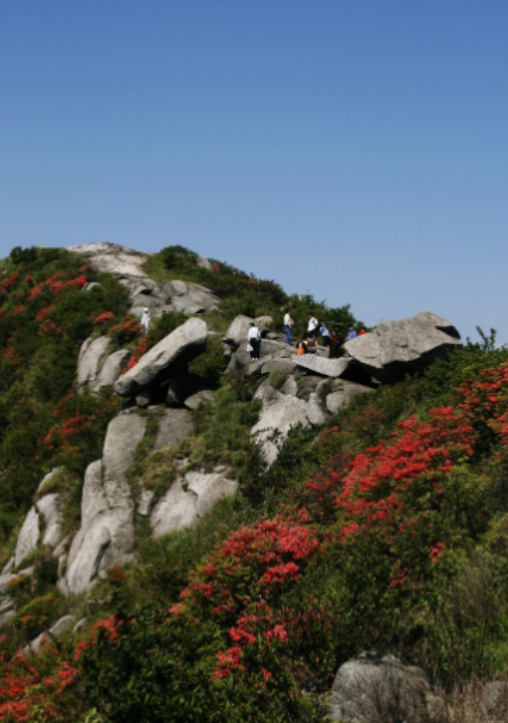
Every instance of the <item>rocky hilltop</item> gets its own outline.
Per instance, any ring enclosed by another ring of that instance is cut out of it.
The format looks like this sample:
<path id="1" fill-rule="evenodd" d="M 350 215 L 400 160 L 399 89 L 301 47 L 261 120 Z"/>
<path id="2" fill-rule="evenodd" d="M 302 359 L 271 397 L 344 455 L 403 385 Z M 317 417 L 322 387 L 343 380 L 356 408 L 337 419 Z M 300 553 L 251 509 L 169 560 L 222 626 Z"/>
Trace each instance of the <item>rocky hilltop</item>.
<path id="1" fill-rule="evenodd" d="M 351 514 L 367 483 L 370 450 L 355 462 L 353 453 L 362 439 L 373 444 L 386 419 L 377 399 L 393 399 L 390 417 L 399 422 L 404 406 L 397 390 L 406 384 L 409 409 L 413 382 L 462 345 L 454 324 L 427 310 L 411 318 L 384 322 L 344 343 L 339 358 L 330 358 L 329 349 L 319 345 L 315 354 L 298 354 L 297 343 L 288 344 L 282 332 L 282 311 L 291 307 L 301 335 L 308 311 L 342 332 L 351 325 L 361 328 L 347 306 L 333 310 L 308 298 L 289 297 L 273 282 L 264 282 L 177 246 L 153 256 L 108 243 L 69 247 L 67 251 L 14 250 L 0 277 L 0 324 L 4 323 L 2 362 L 6 382 L 0 393 L 10 404 L 33 385 L 41 404 L 32 412 L 40 421 L 24 447 L 30 484 L 19 497 L 18 516 L 4 513 L 5 558 L 0 580 L 0 623 L 27 657 L 38 652 L 47 640 L 72 641 L 90 631 L 104 607 L 118 614 L 118 594 L 125 576 L 133 583 L 138 574 L 166 603 L 183 589 L 178 557 L 187 555 L 177 541 L 187 539 L 197 566 L 182 600 L 194 599 L 208 584 L 210 598 L 218 592 L 217 561 L 200 568 L 200 560 L 244 523 L 255 524 L 239 558 L 248 560 L 263 550 L 270 567 L 259 577 L 257 594 L 244 610 L 244 622 L 229 622 L 231 643 L 239 642 L 238 652 L 220 653 L 214 676 L 219 682 L 244 665 L 236 656 L 250 655 L 255 636 L 246 620 L 258 608 L 272 584 L 281 585 L 278 595 L 327 547 L 314 526 L 335 520 L 335 494 L 324 480 L 326 466 L 346 464 L 359 471 L 354 493 L 337 519 Z M 418 721 L 444 720 L 445 708 L 431 693 L 422 671 L 406 670 L 398 659 L 367 659 L 376 670 L 398 671 L 409 703 L 418 707 Z M 333 719 L 363 720 L 357 691 L 349 692 L 346 669 L 340 669 L 334 688 Z M 455 454 L 469 455 L 469 442 L 460 437 L 428 455 L 425 465 L 437 455 L 442 475 L 455 464 Z M 13 452 L 0 472 L 4 484 L 22 478 L 20 453 Z M 15 324 L 24 324 L 45 345 L 43 354 L 34 343 L 28 350 L 16 342 Z M 251 360 L 247 336 L 252 321 L 260 329 L 260 358 Z M 167 549 L 168 578 L 149 567 L 149 560 L 159 549 Z M 310 664 L 299 661 L 315 692 L 335 670 L 312 673 Z M 379 492 L 371 491 L 364 504 L 378 498 L 372 520 L 392 515 Z M 277 655 L 279 675 L 294 677 L 285 687 L 308 685 Z M 356 427 L 354 445 L 338 441 L 348 418 Z M 199 548 L 199 535 L 191 537 L 203 524 L 213 545 L 209 550 Z M 59 354 L 72 354 L 55 377 L 50 360 Z M 387 582 L 396 591 L 406 575 L 400 562 L 398 573 Z M 360 529 L 354 516 L 337 538 L 347 542 L 349 531 Z M 12 447 L 10 414 L 3 408 L 5 438 Z M 285 641 L 282 624 L 277 622 L 267 639 Z M 239 537 L 229 551 L 230 576 L 234 574 Z M 387 479 L 407 474 L 402 461 L 396 463 Z M 144 333 L 138 320 L 148 308 L 151 326 Z M 308 528 L 309 512 L 315 504 L 322 509 Z M 392 453 L 381 442 L 377 454 L 395 455 L 397 432 Z M 442 550 L 429 532 L 427 549 Z M 346 646 L 340 655 L 361 653 L 358 648 Z M 264 542 L 255 541 L 266 532 L 267 523 L 274 527 Z M 230 593 L 225 589 L 222 605 L 230 606 Z M 366 659 L 360 658 L 355 667 L 366 671 Z M 400 516 L 408 502 L 394 503 Z M 305 497 L 316 486 L 317 502 Z M 305 474 L 314 478 L 311 488 L 305 487 Z M 151 603 L 136 591 L 139 605 Z M 266 681 L 275 673 L 262 666 Z M 292 509 L 282 521 L 286 501 Z M 426 443 L 432 451 L 432 430 Z M 28 364 L 36 358 L 37 371 Z"/>

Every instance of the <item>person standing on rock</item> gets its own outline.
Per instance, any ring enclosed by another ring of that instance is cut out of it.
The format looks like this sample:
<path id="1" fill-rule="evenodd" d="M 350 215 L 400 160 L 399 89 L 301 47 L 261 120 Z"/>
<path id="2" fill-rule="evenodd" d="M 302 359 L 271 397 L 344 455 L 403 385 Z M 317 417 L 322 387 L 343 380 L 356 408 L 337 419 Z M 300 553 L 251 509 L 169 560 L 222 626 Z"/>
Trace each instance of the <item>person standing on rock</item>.
<path id="1" fill-rule="evenodd" d="M 284 328 L 286 336 L 286 343 L 289 344 L 291 343 L 291 332 L 293 325 L 293 319 L 291 315 L 291 309 L 287 309 L 287 310 L 284 316 Z"/>
<path id="2" fill-rule="evenodd" d="M 357 333 L 353 325 L 351 325 L 347 334 L 347 339 L 348 341 L 353 339 L 357 337 Z"/>
<path id="3" fill-rule="evenodd" d="M 343 341 L 337 330 L 333 330 L 330 339 L 330 343 L 329 358 L 339 358 L 341 354 L 341 346 Z"/>
<path id="4" fill-rule="evenodd" d="M 321 321 L 319 329 L 319 332 L 322 338 L 322 342 L 323 346 L 330 348 L 331 344 L 330 337 L 330 333 L 325 323 Z"/>
<path id="5" fill-rule="evenodd" d="M 250 347 L 250 355 L 252 361 L 259 359 L 260 353 L 260 346 L 261 338 L 259 329 L 254 322 L 251 322 L 249 327 L 248 336 L 248 344 Z"/>
<path id="6" fill-rule="evenodd" d="M 142 314 L 141 319 L 141 324 L 142 330 L 144 334 L 148 334 L 150 323 L 151 318 L 149 308 L 145 307 Z"/>
<path id="7" fill-rule="evenodd" d="M 313 314 L 309 312 L 308 317 L 308 322 L 306 334 L 306 337 L 309 338 L 315 337 L 318 329 L 319 323 L 317 319 Z"/>

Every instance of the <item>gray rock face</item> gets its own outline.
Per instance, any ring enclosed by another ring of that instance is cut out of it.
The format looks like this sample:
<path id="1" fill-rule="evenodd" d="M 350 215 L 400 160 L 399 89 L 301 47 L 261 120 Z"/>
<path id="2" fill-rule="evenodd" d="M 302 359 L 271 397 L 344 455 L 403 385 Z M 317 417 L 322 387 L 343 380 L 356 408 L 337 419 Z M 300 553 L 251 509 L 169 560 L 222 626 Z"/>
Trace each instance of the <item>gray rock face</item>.
<path id="1" fill-rule="evenodd" d="M 80 254 L 85 257 L 88 263 L 93 267 L 101 272 L 119 275 L 125 274 L 142 277 L 144 273 L 141 267 L 148 259 L 150 255 L 138 252 L 121 245 L 105 242 L 97 242 L 95 243 L 85 244 L 68 247 L 68 250 Z"/>
<path id="2" fill-rule="evenodd" d="M 267 332 L 267 324 L 271 323 L 273 317 L 265 316 L 259 317 L 255 319 L 244 315 L 239 315 L 231 323 L 225 336 L 225 341 L 233 346 L 237 347 L 246 341 L 248 334 L 250 323 L 255 322 L 259 329 L 262 337 L 266 336 Z"/>
<path id="3" fill-rule="evenodd" d="M 193 434 L 194 428 L 189 410 L 183 409 L 168 409 L 160 419 L 158 423 L 158 428 L 154 444 L 154 449 L 158 450 L 170 444 L 177 444 Z"/>
<path id="4" fill-rule="evenodd" d="M 336 378 L 341 377 L 349 366 L 350 360 L 342 358 L 336 359 L 331 359 L 312 354 L 308 354 L 301 356 L 295 355 L 293 359 L 298 368 L 303 369 L 312 373 L 317 374 L 331 378 Z"/>
<path id="5" fill-rule="evenodd" d="M 132 303 L 130 314 L 141 316 L 142 312 L 145 307 L 149 309 L 152 317 L 160 317 L 164 312 L 175 311 L 187 314 L 208 313 L 217 308 L 219 300 L 209 289 L 197 284 L 176 280 L 165 282 L 160 284 L 147 278 L 140 279 L 126 274 L 119 277 L 119 280 L 129 293 Z"/>
<path id="6" fill-rule="evenodd" d="M 243 315 L 239 315 L 231 323 L 225 336 L 225 341 L 235 346 L 237 346 L 246 341 L 250 324 L 255 319 Z"/>
<path id="7" fill-rule="evenodd" d="M 208 404 L 215 404 L 215 396 L 212 390 L 203 389 L 188 397 L 185 401 L 185 407 L 191 410 L 196 409 L 199 405 L 203 403 Z"/>
<path id="8" fill-rule="evenodd" d="M 177 280 L 173 280 L 163 284 L 159 293 L 171 307 L 175 311 L 182 312 L 186 314 L 205 313 L 209 313 L 217 308 L 219 300 L 210 290 L 200 285 Z"/>
<path id="9" fill-rule="evenodd" d="M 15 560 L 14 566 L 17 570 L 23 562 L 31 555 L 35 552 L 40 539 L 40 524 L 39 515 L 35 507 L 32 507 L 28 513 L 19 534 L 14 556 Z"/>
<path id="10" fill-rule="evenodd" d="M 228 477 L 228 470 L 223 467 L 217 467 L 212 473 L 194 472 L 188 472 L 183 479 L 177 479 L 168 491 L 156 505 L 151 516 L 151 524 L 154 538 L 185 527 L 192 527 L 199 523 L 200 519 L 214 506 L 217 501 L 233 494 L 237 491 L 238 483 Z"/>
<path id="11" fill-rule="evenodd" d="M 266 339 L 262 339 L 260 347 L 260 360 L 266 361 L 277 358 L 291 360 L 297 357 L 288 349 L 288 345 L 284 343 Z M 253 365 L 250 354 L 247 350 L 247 342 L 241 344 L 232 357 L 232 361 L 235 366 L 246 367 L 245 374 Z"/>
<path id="12" fill-rule="evenodd" d="M 371 332 L 355 338 L 345 344 L 346 351 L 373 376 L 381 382 L 393 382 L 404 378 L 405 374 L 410 374 L 423 369 L 436 358 L 444 356 L 454 347 L 461 344 L 459 334 L 453 325 L 446 320 L 429 312 L 423 312 L 415 316 L 397 321 L 387 321 L 380 324 Z"/>
<path id="13" fill-rule="evenodd" d="M 166 311 L 181 311 L 187 314 L 209 312 L 216 308 L 219 300 L 210 290 L 200 285 L 178 281 L 165 282 L 161 284 L 146 278 L 143 266 L 152 254 L 141 253 L 124 246 L 103 242 L 68 247 L 68 250 L 78 253 L 84 256 L 89 264 L 100 271 L 114 274 L 126 288 L 132 300 L 131 314 L 140 315 L 144 307 L 148 307 L 154 317 L 160 316 Z M 204 268 L 211 269 L 210 261 L 196 255 L 196 265 Z"/>
<path id="14" fill-rule="evenodd" d="M 90 384 L 91 391 L 96 392 L 107 386 L 112 386 L 121 375 L 123 366 L 124 366 L 131 355 L 130 351 L 126 349 L 120 349 L 106 357 L 95 382 Z"/>
<path id="15" fill-rule="evenodd" d="M 80 530 L 73 540 L 68 556 L 66 574 L 60 585 L 64 592 L 78 594 L 85 591 L 102 570 L 132 559 L 136 543 L 134 523 L 134 506 L 126 473 L 132 462 L 137 445 L 144 435 L 147 419 L 134 414 L 123 414 L 112 420 L 107 430 L 102 459 L 90 464 L 86 471 L 82 496 L 82 517 Z"/>
<path id="16" fill-rule="evenodd" d="M 50 486 L 53 481 L 54 477 L 58 476 L 65 468 L 63 467 L 55 467 L 47 474 L 45 476 L 40 483 L 38 487 L 38 492 L 40 493 L 44 492 L 46 488 Z"/>
<path id="17" fill-rule="evenodd" d="M 382 657 L 374 653 L 363 653 L 357 658 L 342 665 L 337 674 L 332 689 L 330 716 L 333 721 L 343 721 L 347 723 L 383 723 L 388 720 L 407 721 L 411 723 L 446 723 L 446 711 L 443 702 L 434 695 L 422 670 L 416 667 L 405 665 L 398 659 L 393 656 Z"/>
<path id="18" fill-rule="evenodd" d="M 299 424 L 304 427 L 321 423 L 325 420 L 325 416 L 317 400 L 317 395 L 312 395 L 308 402 L 293 396 L 289 396 L 273 389 L 270 385 L 264 382 L 254 396 L 263 400 L 263 406 L 259 420 L 251 429 L 251 435 L 260 443 L 262 457 L 265 463 L 270 466 L 278 456 L 280 443 L 284 441 L 291 428 Z"/>
<path id="19" fill-rule="evenodd" d="M 110 340 L 108 336 L 101 336 L 95 339 L 89 338 L 82 343 L 78 359 L 78 384 L 80 387 L 88 383 L 93 383 L 99 375 L 102 363 L 106 356 Z"/>
<path id="20" fill-rule="evenodd" d="M 60 494 L 52 493 L 44 496 L 36 502 L 36 508 L 44 520 L 45 530 L 42 539 L 42 544 L 48 546 L 52 549 L 55 549 L 63 539 L 62 522 L 63 503 Z"/>
<path id="21" fill-rule="evenodd" d="M 75 619 L 75 615 L 66 615 L 61 618 L 48 630 L 42 633 L 30 643 L 28 652 L 34 653 L 38 653 L 42 646 L 47 642 L 58 640 L 66 630 L 70 629 L 74 623 Z"/>
<path id="22" fill-rule="evenodd" d="M 266 361 L 262 360 L 263 362 L 261 372 L 263 375 L 270 374 L 275 368 L 281 372 L 289 375 L 293 373 L 297 367 L 297 364 L 293 357 L 289 358 L 281 357 L 276 358 L 272 358 Z"/>
<path id="23" fill-rule="evenodd" d="M 203 320 L 196 318 L 191 318 L 167 336 L 146 353 L 135 366 L 117 380 L 114 386 L 115 391 L 122 396 L 129 396 L 137 393 L 169 377 L 183 368 L 186 364 L 206 350 L 207 338 L 207 325 Z"/>
<path id="24" fill-rule="evenodd" d="M 341 409 L 345 408 L 349 403 L 353 397 L 364 393 L 373 391 L 372 388 L 346 381 L 341 382 L 340 387 L 326 396 L 326 408 L 331 413 L 335 413 Z"/>

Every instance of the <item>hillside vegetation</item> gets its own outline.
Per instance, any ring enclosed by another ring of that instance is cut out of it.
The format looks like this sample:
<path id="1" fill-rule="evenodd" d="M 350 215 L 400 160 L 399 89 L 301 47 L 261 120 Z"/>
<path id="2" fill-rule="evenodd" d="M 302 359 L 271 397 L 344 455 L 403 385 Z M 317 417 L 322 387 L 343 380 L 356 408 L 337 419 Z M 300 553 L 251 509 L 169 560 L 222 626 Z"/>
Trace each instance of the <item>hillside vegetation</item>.
<path id="1" fill-rule="evenodd" d="M 136 563 L 111 569 L 86 594 L 70 599 L 57 590 L 56 560 L 45 550 L 39 550 L 35 575 L 20 575 L 9 584 L 19 611 L 1 635 L 0 722 L 43 721 L 94 723 L 160 722 L 263 723 L 327 721 L 327 695 L 339 665 L 364 650 L 395 654 L 423 668 L 450 703 L 450 716 L 458 715 L 457 691 L 474 680 L 498 676 L 508 667 L 505 633 L 508 622 L 508 351 L 493 349 L 492 340 L 462 346 L 420 375 L 357 397 L 319 428 L 292 428 L 275 463 L 267 470 L 250 432 L 259 412 L 255 377 L 227 373 L 219 336 L 189 368 L 216 389 L 216 405 L 201 406 L 194 412 L 196 433 L 179 446 L 154 451 L 140 445 L 129 477 L 158 492 L 173 478 L 182 459 L 189 469 L 208 469 L 219 463 L 233 469 L 240 484 L 238 494 L 217 504 L 198 526 L 153 539 L 142 518 L 137 521 L 140 544 Z M 55 466 L 63 469 L 55 484 L 66 500 L 65 519 L 70 531 L 77 526 L 84 468 L 99 457 L 107 423 L 121 410 L 122 401 L 110 390 L 77 394 L 74 380 L 80 345 L 91 335 L 105 334 L 132 350 L 131 365 L 185 319 L 176 312 L 163 315 L 143 337 L 137 320 L 128 315 L 129 299 L 115 277 L 92 270 L 80 257 L 60 249 L 16 249 L 0 264 L 0 541 L 3 564 L 11 557 L 20 526 L 43 478 Z M 173 246 L 150 258 L 145 272 L 157 281 L 176 278 L 205 285 L 221 299 L 218 310 L 205 317 L 210 329 L 223 332 L 237 314 L 273 316 L 273 328 L 280 328 L 284 307 L 291 306 L 300 330 L 309 310 L 342 329 L 357 323 L 348 306 L 333 309 L 309 296 L 288 296 L 274 281 L 261 281 L 219 262 L 200 269 L 192 252 Z M 82 625 L 43 647 L 38 655 L 23 656 L 18 651 L 67 612 L 85 620 Z M 85 294 L 84 284 L 97 281 Z"/>

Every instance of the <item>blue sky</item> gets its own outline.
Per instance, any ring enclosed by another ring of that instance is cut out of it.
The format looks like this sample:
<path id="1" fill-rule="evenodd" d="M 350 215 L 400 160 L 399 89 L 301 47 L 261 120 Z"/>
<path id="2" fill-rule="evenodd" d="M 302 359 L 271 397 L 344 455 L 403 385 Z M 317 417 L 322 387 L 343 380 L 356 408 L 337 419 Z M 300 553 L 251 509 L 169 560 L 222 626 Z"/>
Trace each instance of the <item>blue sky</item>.
<path id="1" fill-rule="evenodd" d="M 350 303 L 354 314 L 370 325 L 428 310 L 449 318 L 465 336 L 476 338 L 475 325 L 497 328 L 500 342 L 508 342 L 505 281 L 508 271 L 508 96 L 506 92 L 508 5 L 505 0 L 316 0 L 134 0 L 0 0 L 0 257 L 16 245 L 67 245 L 105 240 L 152 252 L 176 243 L 281 283 L 287 292 L 310 293 L 334 306 Z"/>

